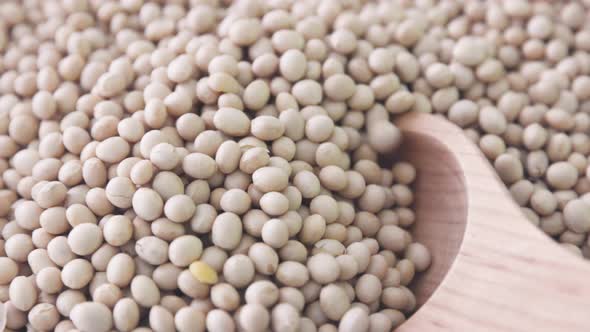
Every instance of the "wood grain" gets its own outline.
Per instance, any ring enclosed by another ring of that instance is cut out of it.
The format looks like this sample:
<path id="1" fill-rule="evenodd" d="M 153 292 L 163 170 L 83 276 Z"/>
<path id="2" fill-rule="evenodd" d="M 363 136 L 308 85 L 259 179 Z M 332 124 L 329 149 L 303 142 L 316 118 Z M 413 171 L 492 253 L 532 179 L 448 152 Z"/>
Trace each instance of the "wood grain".
<path id="1" fill-rule="evenodd" d="M 399 118 L 397 124 L 405 134 L 402 149 L 403 157 L 416 162 L 419 171 L 416 192 L 417 221 L 415 235 L 418 240 L 424 242 L 433 253 L 433 266 L 414 285 L 421 308 L 397 330 L 402 332 L 427 331 L 562 331 L 575 332 L 590 331 L 590 264 L 566 251 L 527 220 L 478 148 L 465 137 L 460 129 L 440 117 L 419 113 L 412 113 Z"/>

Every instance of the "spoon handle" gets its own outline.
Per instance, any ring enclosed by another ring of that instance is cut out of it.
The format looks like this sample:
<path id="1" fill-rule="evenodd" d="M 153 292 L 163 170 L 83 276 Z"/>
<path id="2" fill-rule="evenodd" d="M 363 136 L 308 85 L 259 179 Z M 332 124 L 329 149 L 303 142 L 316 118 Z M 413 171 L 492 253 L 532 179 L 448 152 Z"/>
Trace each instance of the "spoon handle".
<path id="1" fill-rule="evenodd" d="M 565 250 L 526 219 L 489 163 L 474 144 L 454 125 L 439 117 L 422 113 L 412 113 L 402 117 L 396 122 L 407 137 L 414 142 L 418 140 L 425 143 L 408 143 L 413 148 L 417 145 L 416 151 L 409 153 L 409 159 L 418 162 L 419 176 L 427 177 L 429 184 L 418 184 L 417 197 L 425 193 L 439 198 L 429 206 L 430 211 L 443 204 L 448 208 L 436 211 L 439 224 L 430 224 L 439 229 L 428 238 L 434 251 L 435 267 L 450 269 L 439 286 L 426 282 L 422 295 L 431 296 L 423 305 L 398 331 L 562 331 L 575 332 L 590 331 L 590 264 Z M 464 228 L 463 241 L 459 244 L 434 243 L 453 237 L 460 242 L 460 235 L 445 234 L 445 226 L 449 226 L 446 232 Z M 445 194 L 444 182 L 449 182 L 449 176 L 456 177 L 455 183 L 462 181 L 463 190 L 452 188 Z M 437 153 L 454 157 L 456 166 L 451 166 L 443 160 L 436 160 Z M 457 228 L 456 216 L 462 211 L 467 224 Z M 438 248 L 451 248 L 441 253 L 436 253 Z M 456 208 L 447 202 L 450 196 Z M 424 228 L 417 235 L 429 233 Z"/>

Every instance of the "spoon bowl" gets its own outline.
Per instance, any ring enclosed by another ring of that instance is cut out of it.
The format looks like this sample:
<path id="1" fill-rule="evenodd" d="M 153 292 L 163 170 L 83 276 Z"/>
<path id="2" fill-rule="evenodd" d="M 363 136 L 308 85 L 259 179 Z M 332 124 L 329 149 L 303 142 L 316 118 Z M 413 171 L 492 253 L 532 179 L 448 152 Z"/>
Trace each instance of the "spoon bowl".
<path id="1" fill-rule="evenodd" d="M 413 231 L 415 238 L 429 248 L 433 257 L 432 266 L 412 284 L 420 308 L 397 331 L 590 331 L 590 264 L 568 252 L 526 219 L 489 163 L 475 145 L 463 134 L 461 129 L 440 117 L 423 113 L 410 113 L 399 118 L 396 122 L 405 135 L 400 156 L 416 165 L 418 173 L 415 189 L 417 222 Z"/>

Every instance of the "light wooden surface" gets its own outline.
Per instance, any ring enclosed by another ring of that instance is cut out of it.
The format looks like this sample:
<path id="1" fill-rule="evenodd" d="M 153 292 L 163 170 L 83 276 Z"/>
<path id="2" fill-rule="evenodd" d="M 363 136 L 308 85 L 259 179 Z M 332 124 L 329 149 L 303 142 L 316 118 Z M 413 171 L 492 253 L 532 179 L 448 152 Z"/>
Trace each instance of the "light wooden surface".
<path id="1" fill-rule="evenodd" d="M 590 332 L 590 264 L 566 251 L 526 220 L 484 156 L 462 133 L 460 129 L 439 117 L 427 114 L 414 113 L 402 117 L 396 122 L 404 132 L 403 157 L 416 162 L 419 170 L 416 191 L 418 220 L 415 231 L 416 238 L 426 244 L 433 253 L 433 267 L 414 284 L 421 308 L 397 330 L 404 332 L 459 331 L 464 332 L 479 331 Z"/>
<path id="2" fill-rule="evenodd" d="M 4 331 L 6 327 L 6 321 L 7 315 L 6 308 L 4 303 L 0 302 L 0 331 Z"/>

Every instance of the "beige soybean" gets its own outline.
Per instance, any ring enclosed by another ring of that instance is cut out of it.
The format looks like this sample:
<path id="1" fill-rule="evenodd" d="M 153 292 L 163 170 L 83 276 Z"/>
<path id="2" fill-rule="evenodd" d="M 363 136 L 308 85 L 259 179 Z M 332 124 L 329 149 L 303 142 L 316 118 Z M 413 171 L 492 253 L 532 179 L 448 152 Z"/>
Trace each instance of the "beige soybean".
<path id="1" fill-rule="evenodd" d="M 184 185 L 181 178 L 177 174 L 173 172 L 167 171 L 159 171 L 152 181 L 152 189 L 165 201 L 176 195 L 183 194 L 184 190 Z"/>
<path id="2" fill-rule="evenodd" d="M 50 330 L 54 328 L 57 324 L 59 322 L 60 316 L 56 308 L 53 304 L 47 303 L 40 303 L 35 306 L 30 310 L 28 315 L 28 319 L 32 327 L 39 330 Z"/>
<path id="3" fill-rule="evenodd" d="M 76 257 L 76 254 L 72 252 L 72 251 L 68 244 L 68 239 L 63 236 L 58 236 L 51 240 L 48 244 L 47 248 L 48 254 L 51 260 L 55 263 L 60 266 L 64 266 L 68 262 L 72 260 Z"/>
<path id="4" fill-rule="evenodd" d="M 364 331 L 368 330 L 369 326 L 369 318 L 367 313 L 362 309 L 358 307 L 353 307 L 346 311 L 339 322 L 338 327 L 339 331 L 345 332 L 360 331 Z"/>
<path id="5" fill-rule="evenodd" d="M 200 204 L 196 206 L 195 213 L 193 217 L 190 222 L 192 230 L 199 234 L 206 233 L 210 232 L 214 221 L 217 216 L 217 213 L 214 206 L 207 204 Z"/>
<path id="6" fill-rule="evenodd" d="M 91 254 L 102 244 L 103 240 L 103 235 L 102 231 L 99 226 L 91 223 L 84 223 L 74 227 L 68 235 L 68 244 L 72 251 L 77 254 L 82 256 Z"/>
<path id="7" fill-rule="evenodd" d="M 279 299 L 279 289 L 274 283 L 264 280 L 256 281 L 249 286 L 248 287 L 244 296 L 247 303 L 252 304 L 259 304 L 264 306 L 268 308 L 273 306 Z"/>
<path id="8" fill-rule="evenodd" d="M 294 240 L 289 240 L 279 251 L 279 255 L 282 260 L 286 261 L 290 260 L 300 262 L 302 263 L 305 262 L 308 254 L 308 249 L 302 244 L 304 243 Z"/>
<path id="9" fill-rule="evenodd" d="M 255 271 L 254 265 L 249 257 L 241 254 L 237 254 L 228 258 L 225 263 L 223 267 L 223 275 L 227 282 L 238 288 L 242 288 L 246 286 L 253 280 Z"/>
<path id="10" fill-rule="evenodd" d="M 168 257 L 169 244 L 166 242 L 154 236 L 147 236 L 138 240 L 135 245 L 135 250 L 139 257 L 140 257 L 147 262 L 153 265 L 158 265 L 163 263 L 167 261 Z"/>
<path id="11" fill-rule="evenodd" d="M 248 256 L 252 261 L 254 265 L 257 272 L 266 275 L 271 275 L 276 272 L 279 262 L 279 256 L 275 250 L 271 246 L 264 243 L 254 243 L 248 250 Z"/>
<path id="12" fill-rule="evenodd" d="M 333 256 L 325 253 L 319 253 L 309 258 L 307 262 L 307 266 L 310 273 L 311 278 L 315 281 L 322 284 L 326 284 L 335 281 L 339 278 L 340 272 L 339 264 Z"/>
<path id="13" fill-rule="evenodd" d="M 274 248 L 281 248 L 286 244 L 289 239 L 289 231 L 288 227 L 286 223 L 279 219 L 271 219 L 266 222 L 263 226 L 261 232 L 261 236 L 263 241 L 267 244 Z"/>
<path id="14" fill-rule="evenodd" d="M 215 161 L 218 167 L 219 171 L 225 174 L 231 174 L 235 172 L 239 166 L 241 156 L 242 152 L 240 148 L 239 144 L 233 141 L 224 141 L 219 147 L 216 153 L 215 157 Z"/>
<path id="15" fill-rule="evenodd" d="M 268 85 L 265 81 L 261 80 L 254 80 L 247 85 L 244 90 L 242 98 L 245 106 L 249 109 L 257 111 L 263 108 L 267 102 L 270 96 L 270 90 Z"/>
<path id="16" fill-rule="evenodd" d="M 217 216 L 214 221 L 211 230 L 211 236 L 214 244 L 224 249 L 230 250 L 237 247 L 242 237 L 242 224 L 240 219 L 237 215 L 227 212 Z"/>
<path id="17" fill-rule="evenodd" d="M 92 294 L 92 299 L 93 297 L 94 302 L 102 303 L 106 305 L 110 308 L 113 308 L 117 301 L 122 298 L 122 292 L 119 287 L 109 283 L 105 283 L 97 287 Z"/>
<path id="18" fill-rule="evenodd" d="M 279 64 L 279 68 L 281 75 L 285 78 L 290 81 L 296 81 L 302 78 L 305 73 L 304 69 L 306 68 L 307 61 L 304 54 L 299 50 L 291 49 L 284 52 L 281 56 Z"/>
<path id="19" fill-rule="evenodd" d="M 135 264 L 130 256 L 124 253 L 119 253 L 114 256 L 111 259 L 108 263 L 106 271 L 106 276 L 108 281 L 113 284 L 120 287 L 124 287 L 128 286 L 132 279 L 135 273 Z"/>
<path id="20" fill-rule="evenodd" d="M 313 244 L 319 241 L 323 237 L 326 230 L 326 221 L 320 214 L 314 214 L 310 215 L 303 219 L 303 224 L 301 230 L 298 235 L 301 242 L 305 244 Z"/>
<path id="21" fill-rule="evenodd" d="M 271 313 L 271 319 L 272 329 L 277 330 L 291 331 L 295 331 L 300 325 L 300 320 L 299 313 L 296 308 L 292 305 L 287 303 L 278 303 L 273 309 Z"/>
<path id="22" fill-rule="evenodd" d="M 277 167 L 263 167 L 256 170 L 252 175 L 252 180 L 255 186 L 260 190 L 264 192 L 276 191 L 280 191 L 286 188 L 288 184 L 288 175 L 281 169 Z"/>
<path id="23" fill-rule="evenodd" d="M 289 201 L 287 197 L 281 193 L 277 192 L 267 192 L 260 197 L 259 204 L 261 208 L 264 212 L 270 216 L 279 216 L 285 214 L 289 208 Z"/>
<path id="24" fill-rule="evenodd" d="M 257 138 L 267 141 L 271 141 L 280 138 L 283 134 L 285 130 L 283 125 L 278 118 L 266 115 L 261 115 L 252 120 L 251 127 L 251 133 Z"/>
<path id="25" fill-rule="evenodd" d="M 137 215 L 146 220 L 153 220 L 159 217 L 162 213 L 164 204 L 159 194 L 153 190 L 148 188 L 140 188 L 133 194 L 132 203 L 133 209 Z"/>
<path id="26" fill-rule="evenodd" d="M 113 321 L 111 311 L 103 304 L 95 302 L 83 302 L 74 306 L 70 314 L 70 317 L 75 326 L 80 330 L 103 332 L 109 331 L 112 327 Z"/>
<path id="27" fill-rule="evenodd" d="M 35 197 L 35 201 L 43 208 L 47 208 L 55 206 L 62 204 L 66 197 L 66 187 L 61 182 L 55 181 L 51 181 L 42 185 L 36 193 Z"/>
<path id="28" fill-rule="evenodd" d="M 63 284 L 69 288 L 74 289 L 81 289 L 89 284 L 94 274 L 94 270 L 91 264 L 87 261 L 83 259 L 78 258 L 70 261 L 66 264 L 64 266 L 61 273 L 61 277 Z"/>
<path id="29" fill-rule="evenodd" d="M 251 204 L 251 199 L 247 192 L 243 190 L 239 189 L 231 189 L 226 191 L 221 198 L 220 205 L 222 209 L 226 212 L 231 212 L 240 215 L 242 215 L 250 210 Z"/>
<path id="30" fill-rule="evenodd" d="M 379 278 L 372 274 L 363 274 L 358 280 L 355 286 L 355 291 L 359 300 L 364 303 L 368 304 L 378 300 L 381 294 L 382 288 L 381 282 Z"/>
<path id="31" fill-rule="evenodd" d="M 114 246 L 121 246 L 125 244 L 132 238 L 133 232 L 133 227 L 131 221 L 128 217 L 120 215 L 121 216 L 113 216 L 109 218 L 103 227 L 103 233 L 105 241 L 110 244 Z"/>
<path id="32" fill-rule="evenodd" d="M 164 215 L 171 220 L 175 222 L 184 222 L 188 220 L 193 217 L 196 208 L 194 202 L 189 196 L 185 195 L 174 195 L 167 200 L 164 206 Z"/>
<path id="33" fill-rule="evenodd" d="M 123 138 L 115 136 L 116 137 L 110 137 L 103 141 L 98 144 L 96 148 L 96 156 L 101 160 L 105 162 L 112 163 L 118 162 L 124 159 L 129 154 L 130 150 L 129 144 Z"/>
<path id="34" fill-rule="evenodd" d="M 320 182 L 317 176 L 310 171 L 304 170 L 305 171 L 298 172 L 293 179 L 293 183 L 301 193 L 303 198 L 312 198 L 318 195 L 321 189 Z"/>
<path id="35" fill-rule="evenodd" d="M 66 209 L 66 218 L 69 224 L 73 227 L 83 223 L 90 223 L 97 224 L 97 218 L 93 213 L 86 205 L 80 204 L 73 204 Z"/>
<path id="36" fill-rule="evenodd" d="M 309 279 L 309 273 L 307 268 L 303 264 L 296 262 L 291 261 L 287 261 L 280 264 L 275 275 L 278 281 L 282 283 L 283 285 L 291 287 L 300 287 L 304 285 Z"/>
<path id="37" fill-rule="evenodd" d="M 130 290 L 134 300 L 140 305 L 146 307 L 150 307 L 157 304 L 160 300 L 160 292 L 158 288 L 152 279 L 146 276 L 139 275 L 134 277 L 130 285 Z"/>
<path id="38" fill-rule="evenodd" d="M 231 316 L 225 311 L 218 309 L 214 309 L 207 313 L 206 320 L 206 330 L 213 332 L 231 331 L 235 331 L 235 323 Z"/>
<path id="39" fill-rule="evenodd" d="M 226 134 L 237 137 L 246 136 L 250 132 L 250 128 L 251 122 L 247 115 L 243 112 L 235 108 L 228 107 L 224 107 L 216 111 L 213 120 L 213 122 L 216 128 Z"/>
<path id="40" fill-rule="evenodd" d="M 122 331 L 128 331 L 132 330 L 137 326 L 139 322 L 140 316 L 139 308 L 137 304 L 133 299 L 129 298 L 125 298 L 118 300 L 112 310 L 113 316 L 113 323 L 114 327 Z"/>
<path id="41" fill-rule="evenodd" d="M 217 171 L 217 167 L 214 159 L 207 155 L 202 153 L 191 153 L 184 157 L 182 165 L 184 172 L 190 176 L 196 179 L 207 179 L 211 177 Z"/>
<path id="42" fill-rule="evenodd" d="M 569 189 L 574 186 L 578 179 L 578 172 L 576 168 L 571 164 L 567 162 L 558 162 L 551 165 L 547 168 L 546 175 L 547 180 L 548 184 L 555 188 L 560 190 Z"/>
<path id="43" fill-rule="evenodd" d="M 590 225 L 590 215 L 587 214 L 588 208 L 587 210 L 588 204 L 585 200 L 581 199 L 574 199 L 567 203 L 563 211 L 563 215 L 566 226 L 573 231 L 579 233 L 583 233 L 587 232 Z"/>
<path id="44" fill-rule="evenodd" d="M 430 266 L 432 259 L 430 254 L 427 248 L 423 245 L 419 243 L 413 243 L 407 246 L 406 253 L 406 258 L 413 262 L 416 269 L 419 272 L 426 270 Z"/>
<path id="45" fill-rule="evenodd" d="M 119 208 L 127 208 L 131 207 L 132 203 L 132 198 L 135 192 L 135 186 L 129 178 L 117 176 L 109 180 L 105 189 L 106 196 L 110 203 Z"/>
<path id="46" fill-rule="evenodd" d="M 218 283 L 211 288 L 210 295 L 212 303 L 217 307 L 224 310 L 231 311 L 237 309 L 240 303 L 240 296 L 238 292 L 232 285 L 225 283 Z"/>
<path id="47" fill-rule="evenodd" d="M 270 158 L 269 153 L 266 149 L 259 147 L 252 147 L 244 151 L 240 159 L 239 166 L 240 170 L 248 174 L 251 174 L 258 169 L 265 166 L 269 163 Z"/>
<path id="48" fill-rule="evenodd" d="M 162 306 L 157 305 L 150 308 L 149 317 L 149 324 L 151 328 L 157 331 L 165 331 L 174 330 L 174 318 L 172 313 L 171 313 Z"/>
<path id="49" fill-rule="evenodd" d="M 5 285 L 10 283 L 17 275 L 19 268 L 18 264 L 13 260 L 7 257 L 0 257 L 0 265 L 3 267 L 0 270 L 0 284 Z"/>
<path id="50" fill-rule="evenodd" d="M 19 276 L 14 278 L 10 284 L 9 291 L 9 297 L 12 304 L 19 310 L 23 311 L 27 311 L 33 307 L 37 301 L 37 290 L 32 280 L 24 276 Z"/>
<path id="51" fill-rule="evenodd" d="M 347 183 L 347 178 L 344 170 L 336 165 L 329 165 L 322 168 L 318 176 L 321 184 L 323 186 L 330 190 L 338 191 L 342 190 L 346 187 Z"/>
<path id="52" fill-rule="evenodd" d="M 42 269 L 46 267 L 56 266 L 51 260 L 46 249 L 39 248 L 30 252 L 27 258 L 27 262 L 30 268 L 33 273 L 38 273 Z"/>
<path id="53" fill-rule="evenodd" d="M 239 323 L 242 328 L 246 331 L 257 331 L 266 330 L 270 323 L 270 314 L 267 309 L 263 306 L 259 304 L 246 304 L 241 308 L 239 316 Z"/>
<path id="54" fill-rule="evenodd" d="M 182 267 L 187 266 L 194 261 L 198 259 L 201 255 L 203 246 L 201 241 L 198 237 L 190 235 L 183 235 L 185 236 L 178 237 L 171 242 L 169 246 L 168 254 L 170 261 L 177 266 L 181 266 Z"/>
<path id="55" fill-rule="evenodd" d="M 150 160 L 152 164 L 162 170 L 172 170 L 178 165 L 180 160 L 180 156 L 177 152 L 174 146 L 168 143 L 159 143 L 153 147 L 150 153 Z"/>
<path id="56" fill-rule="evenodd" d="M 192 307 L 184 307 L 177 311 L 174 318 L 175 324 L 176 329 L 182 332 L 186 332 L 191 331 L 201 332 L 205 331 L 205 314 L 197 309 Z"/>
<path id="57" fill-rule="evenodd" d="M 331 135 L 334 129 L 334 124 L 332 119 L 327 116 L 323 115 L 316 115 L 307 120 L 305 127 L 305 134 L 307 138 L 314 142 L 319 143 L 324 141 L 328 139 Z"/>
<path id="58" fill-rule="evenodd" d="M 320 305 L 322 310 L 330 320 L 339 321 L 342 317 L 350 307 L 351 303 L 349 298 L 343 288 L 334 284 L 330 284 L 323 287 L 320 293 L 319 297 Z"/>

